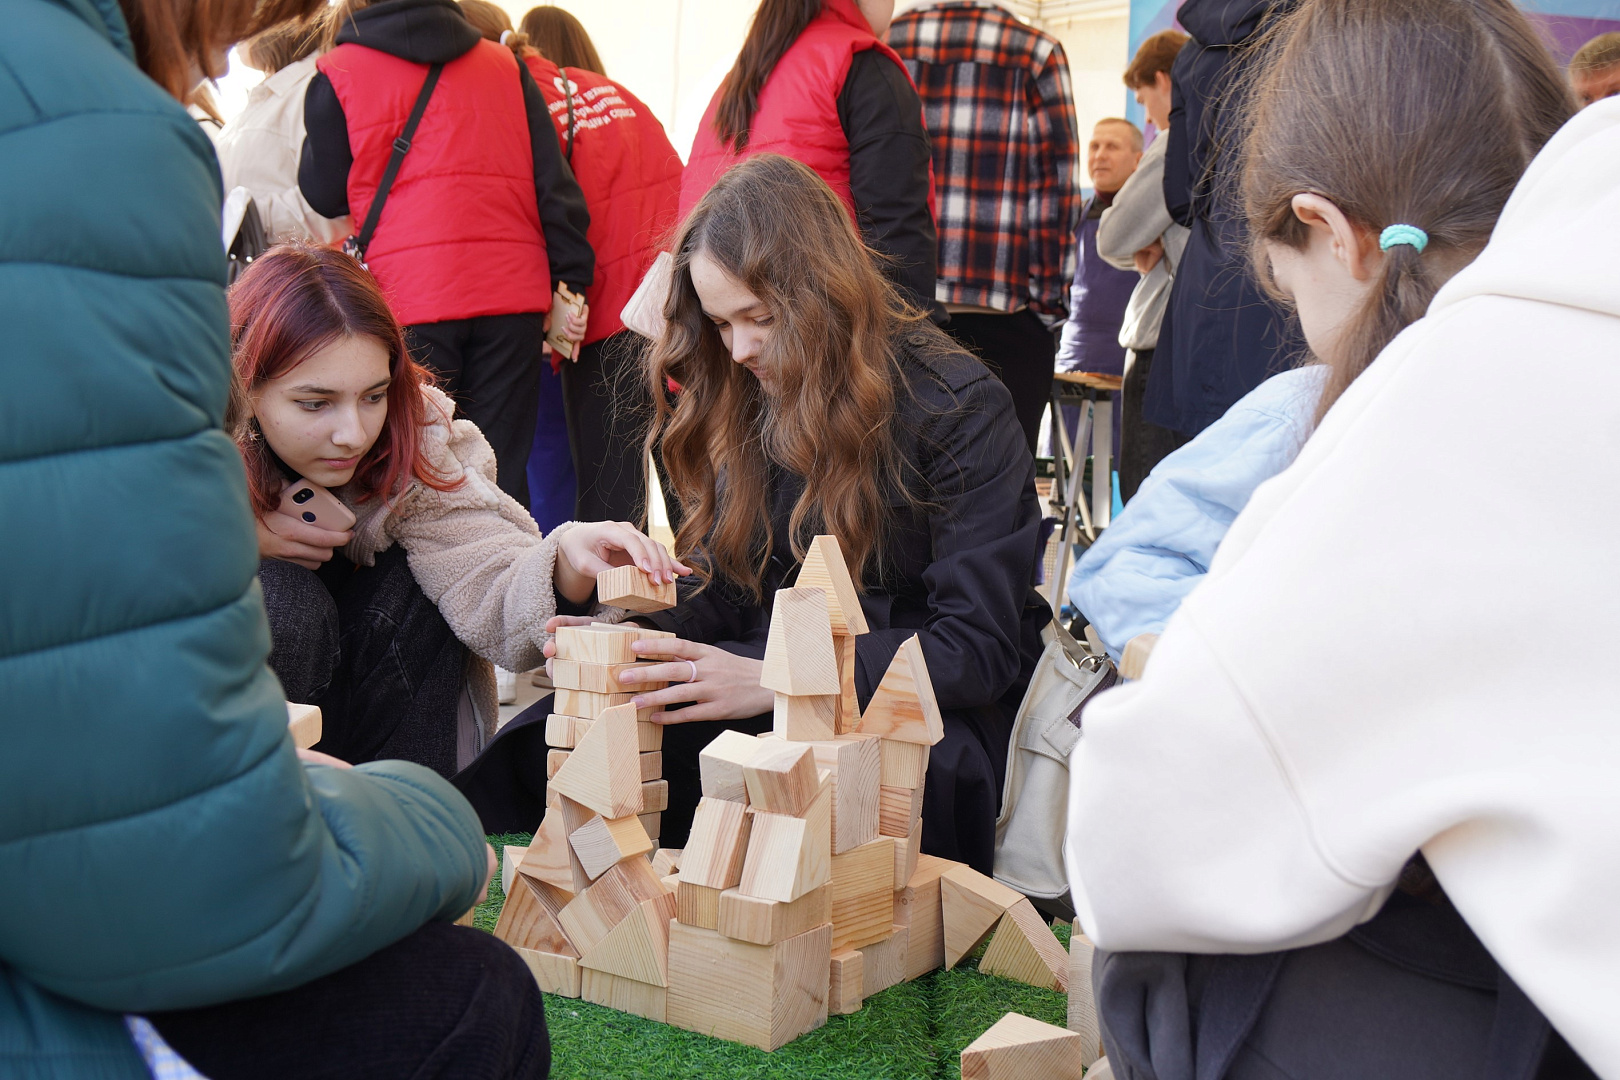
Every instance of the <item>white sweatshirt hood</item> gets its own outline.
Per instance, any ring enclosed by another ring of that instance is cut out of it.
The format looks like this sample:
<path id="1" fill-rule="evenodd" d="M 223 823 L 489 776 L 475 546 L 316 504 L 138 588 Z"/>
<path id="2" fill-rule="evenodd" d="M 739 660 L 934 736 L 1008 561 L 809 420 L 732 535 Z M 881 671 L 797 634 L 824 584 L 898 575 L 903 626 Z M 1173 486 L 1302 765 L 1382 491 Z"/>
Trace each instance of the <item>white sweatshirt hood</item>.
<path id="1" fill-rule="evenodd" d="M 1206 577 L 1169 622 L 1142 679 L 1094 701 L 1072 761 L 1067 860 L 1080 922 L 1102 949 L 1245 953 L 1294 948 L 1335 938 L 1378 911 L 1405 862 L 1420 849 L 1459 911 L 1500 963 L 1600 1075 L 1620 1080 L 1620 607 L 1620 99 L 1587 109 L 1562 130 L 1529 169 L 1487 248 L 1340 398 L 1291 467 L 1260 487 L 1228 533 Z"/>

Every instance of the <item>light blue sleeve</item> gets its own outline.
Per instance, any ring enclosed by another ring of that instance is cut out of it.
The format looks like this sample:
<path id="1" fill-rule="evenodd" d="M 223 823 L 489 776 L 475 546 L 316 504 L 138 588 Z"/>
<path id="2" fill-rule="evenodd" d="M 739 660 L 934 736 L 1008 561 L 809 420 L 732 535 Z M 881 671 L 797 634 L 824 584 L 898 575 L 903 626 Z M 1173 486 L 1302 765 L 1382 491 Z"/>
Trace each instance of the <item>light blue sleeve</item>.
<path id="1" fill-rule="evenodd" d="M 1161 631 L 1182 600 L 1200 582 L 1225 534 L 1260 484 L 1290 466 L 1309 434 L 1326 369 L 1314 366 L 1281 373 L 1265 381 L 1192 441 L 1161 461 L 1124 509 L 1077 563 L 1068 584 L 1068 597 L 1095 628 L 1110 655 L 1117 661 L 1125 644 L 1141 633 Z"/>

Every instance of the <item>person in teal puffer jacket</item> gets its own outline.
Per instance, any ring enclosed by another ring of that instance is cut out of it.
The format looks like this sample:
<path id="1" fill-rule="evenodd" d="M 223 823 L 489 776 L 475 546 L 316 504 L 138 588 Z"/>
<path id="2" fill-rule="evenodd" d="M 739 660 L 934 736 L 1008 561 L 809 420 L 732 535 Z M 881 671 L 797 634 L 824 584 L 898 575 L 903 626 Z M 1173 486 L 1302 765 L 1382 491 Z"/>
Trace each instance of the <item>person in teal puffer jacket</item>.
<path id="1" fill-rule="evenodd" d="M 549 1062 L 539 995 L 517 955 L 485 934 L 446 925 L 478 899 L 492 864 L 475 812 L 449 784 L 421 766 L 382 761 L 356 768 L 301 762 L 291 742 L 280 688 L 265 663 L 271 641 L 254 575 L 258 556 L 241 460 L 222 428 L 229 376 L 220 174 L 209 142 L 173 96 L 224 53 L 180 39 L 196 32 L 190 0 L 17 0 L 6 5 L 0 53 L 0 563 L 0 1077 L 146 1077 L 127 1016 L 143 1017 L 209 1077 L 413 1074 L 407 1051 L 461 1076 L 544 1075 Z M 485 1045 L 461 1048 L 448 1034 L 466 1011 Z M 246 25 L 255 6 L 231 0 L 216 7 Z M 277 15 L 319 6 L 306 0 L 278 0 Z M 160 4 L 176 17 L 173 29 L 150 17 Z"/>

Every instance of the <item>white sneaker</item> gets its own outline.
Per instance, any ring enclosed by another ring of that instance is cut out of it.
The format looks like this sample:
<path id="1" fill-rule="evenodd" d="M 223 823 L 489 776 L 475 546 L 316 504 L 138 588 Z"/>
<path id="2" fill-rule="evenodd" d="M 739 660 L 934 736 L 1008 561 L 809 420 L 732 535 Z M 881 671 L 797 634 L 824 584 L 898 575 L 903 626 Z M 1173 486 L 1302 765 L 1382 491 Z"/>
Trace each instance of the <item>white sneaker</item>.
<path id="1" fill-rule="evenodd" d="M 495 670 L 498 702 L 502 705 L 514 704 L 517 696 L 517 681 L 516 674 L 496 665 Z"/>

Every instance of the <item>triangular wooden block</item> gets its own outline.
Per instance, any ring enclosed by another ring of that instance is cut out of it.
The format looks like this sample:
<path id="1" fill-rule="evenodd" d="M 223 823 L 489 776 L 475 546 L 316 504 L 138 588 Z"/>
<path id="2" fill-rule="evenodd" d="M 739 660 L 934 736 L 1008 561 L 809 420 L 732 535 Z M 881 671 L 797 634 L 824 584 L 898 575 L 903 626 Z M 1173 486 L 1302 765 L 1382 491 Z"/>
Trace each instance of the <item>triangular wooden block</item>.
<path id="1" fill-rule="evenodd" d="M 775 595 L 760 686 L 790 695 L 839 695 L 840 688 L 826 593 L 818 588 L 779 589 Z"/>
<path id="2" fill-rule="evenodd" d="M 669 925 L 675 914 L 674 894 L 664 894 L 641 902 L 593 948 L 580 957 L 581 966 L 660 987 L 668 987 L 668 959 Z"/>
<path id="3" fill-rule="evenodd" d="M 680 875 L 683 880 L 709 888 L 728 889 L 739 883 L 751 829 L 751 818 L 744 804 L 723 799 L 701 798 L 695 811 L 687 843 L 683 850 Z"/>
<path id="4" fill-rule="evenodd" d="M 518 873 L 572 892 L 575 882 L 571 866 L 571 850 L 568 843 L 560 809 L 553 807 L 548 809 L 518 867 Z"/>
<path id="5" fill-rule="evenodd" d="M 668 895 L 667 889 L 653 873 L 648 859 L 637 857 L 618 863 L 563 908 L 558 917 L 559 923 L 576 949 L 583 955 L 592 950 L 625 918 L 644 901 Z"/>
<path id="6" fill-rule="evenodd" d="M 1082 1071 L 1079 1035 L 1075 1033 L 1016 1013 L 1009 1013 L 961 1052 L 961 1073 L 963 1080 L 1081 1080 Z"/>
<path id="7" fill-rule="evenodd" d="M 579 955 L 562 929 L 553 909 L 560 898 L 556 892 L 546 893 L 551 887 L 518 874 L 514 882 L 514 888 L 507 896 L 494 932 L 495 936 L 515 948 L 521 948 L 574 957 Z"/>
<path id="8" fill-rule="evenodd" d="M 632 815 L 616 819 L 610 819 L 594 816 L 569 835 L 569 842 L 587 876 L 593 880 L 622 860 L 651 852 L 655 846 L 636 816 Z"/>
<path id="9" fill-rule="evenodd" d="M 588 729 L 550 783 L 552 788 L 606 818 L 614 819 L 641 813 L 643 808 L 637 743 L 636 712 L 634 705 L 627 704 L 607 709 Z"/>
<path id="10" fill-rule="evenodd" d="M 979 965 L 979 970 L 1049 990 L 1066 992 L 1068 987 L 1068 955 L 1051 930 L 1027 899 L 1020 899 L 1002 917 Z"/>
<path id="11" fill-rule="evenodd" d="M 860 731 L 893 740 L 932 746 L 943 737 L 943 723 L 918 637 L 914 635 L 902 643 L 861 717 Z"/>
<path id="12" fill-rule="evenodd" d="M 941 901 L 945 948 L 945 968 L 952 968 L 990 934 L 1007 910 L 1023 898 L 1019 893 L 964 865 L 956 865 L 940 876 Z"/>
<path id="13" fill-rule="evenodd" d="M 739 890 L 747 895 L 789 903 L 831 879 L 831 774 L 823 772 L 820 792 L 802 817 L 754 811 L 750 840 Z"/>
<path id="14" fill-rule="evenodd" d="M 819 588 L 827 593 L 831 629 L 836 634 L 857 635 L 867 633 L 868 628 L 855 586 L 837 538 L 831 535 L 820 535 L 812 540 L 795 583 L 798 588 Z"/>

